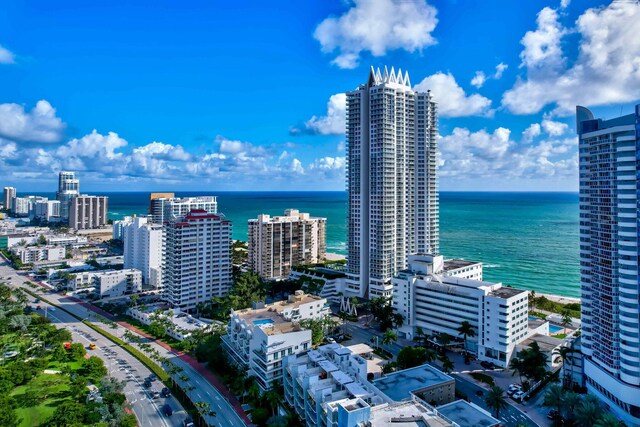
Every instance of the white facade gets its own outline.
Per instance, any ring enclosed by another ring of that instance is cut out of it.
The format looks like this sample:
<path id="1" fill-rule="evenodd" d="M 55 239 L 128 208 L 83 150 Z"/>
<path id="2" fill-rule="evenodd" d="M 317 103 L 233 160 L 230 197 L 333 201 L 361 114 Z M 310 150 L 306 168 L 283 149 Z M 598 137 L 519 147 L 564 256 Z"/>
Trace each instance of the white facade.
<path id="1" fill-rule="evenodd" d="M 65 259 L 66 252 L 64 247 L 56 246 L 17 246 L 10 249 L 13 253 L 20 257 L 22 263 L 32 263 L 40 261 L 57 261 Z"/>
<path id="2" fill-rule="evenodd" d="M 454 337 L 460 337 L 457 329 L 463 321 L 470 322 L 477 336 L 467 338 L 467 349 L 476 352 L 479 359 L 490 361 L 501 367 L 508 366 L 516 345 L 528 337 L 530 333 L 528 327 L 528 292 L 503 286 L 497 283 L 468 279 L 454 276 L 444 269 L 445 262 L 441 256 L 421 255 L 411 255 L 409 259 L 409 269 L 398 273 L 393 280 L 393 305 L 397 312 L 404 316 L 406 322 L 400 330 L 410 338 L 415 337 L 415 328 L 421 327 L 426 335 L 433 335 L 444 332 Z M 472 270 L 466 271 L 462 268 L 452 270 L 457 274 L 479 274 Z"/>
<path id="3" fill-rule="evenodd" d="M 231 222 L 223 217 L 200 210 L 194 210 L 188 214 L 175 220 L 165 223 L 165 266 L 162 279 L 166 298 L 168 302 L 184 311 L 195 310 L 198 303 L 207 303 L 212 297 L 227 295 L 232 283 L 231 242 Z"/>
<path id="4" fill-rule="evenodd" d="M 131 269 L 125 269 L 121 270 L 110 270 L 83 272 L 76 273 L 74 278 L 70 279 L 68 286 L 71 290 L 76 291 L 87 288 L 92 288 L 99 294 L 101 298 L 110 297 L 115 297 L 140 292 L 142 288 L 142 274 L 139 270 Z"/>
<path id="5" fill-rule="evenodd" d="M 640 190 L 637 172 L 640 166 L 640 104 L 632 114 L 607 120 L 596 119 L 587 108 L 577 107 L 576 127 L 579 135 L 580 236 L 582 308 L 582 348 L 587 389 L 606 403 L 627 425 L 640 426 L 640 275 L 638 259 Z"/>
<path id="6" fill-rule="evenodd" d="M 195 318 L 187 313 L 182 312 L 178 309 L 168 309 L 161 307 L 147 307 L 143 309 L 140 307 L 132 307 L 127 310 L 127 314 L 147 325 L 151 324 L 154 320 L 162 320 L 165 324 L 166 330 L 168 335 L 180 341 L 187 339 L 195 331 L 200 330 L 205 332 L 211 329 L 212 325 Z"/>
<path id="7" fill-rule="evenodd" d="M 113 221 L 112 228 L 112 239 L 117 240 L 124 241 L 124 226 L 133 223 L 133 216 L 126 216 L 121 220 L 117 220 Z"/>
<path id="8" fill-rule="evenodd" d="M 12 204 L 12 213 L 17 216 L 28 216 L 30 209 L 30 201 L 28 197 L 14 197 Z"/>
<path id="9" fill-rule="evenodd" d="M 34 217 L 44 221 L 51 222 L 59 221 L 61 217 L 61 206 L 60 201 L 56 200 L 48 200 L 44 200 L 36 201 L 34 205 Z"/>
<path id="10" fill-rule="evenodd" d="M 257 272 L 265 279 L 286 279 L 292 266 L 303 264 L 314 264 L 324 260 L 326 249 L 326 218 L 318 218 L 312 217 L 307 213 L 301 213 L 297 210 L 288 209 L 283 216 L 272 217 L 264 214 L 248 221 L 248 262 L 251 269 Z"/>
<path id="11" fill-rule="evenodd" d="M 82 195 L 71 198 L 68 211 L 69 219 L 69 227 L 75 230 L 80 230 L 96 228 L 106 225 L 108 218 L 108 197 L 104 196 L 95 196 Z"/>
<path id="12" fill-rule="evenodd" d="M 164 260 L 164 233 L 162 225 L 148 223 L 148 218 L 144 217 L 134 217 L 130 222 L 122 224 L 122 230 L 124 246 L 124 264 L 125 268 L 134 268 L 142 271 L 143 283 L 156 288 L 162 287 L 162 271 Z"/>
<path id="13" fill-rule="evenodd" d="M 355 295 L 368 298 L 382 296 L 389 297 L 392 293 L 391 279 L 397 272 L 406 268 L 408 255 L 415 253 L 439 253 L 439 219 L 437 179 L 437 119 L 436 104 L 429 93 L 419 93 L 412 90 L 407 72 L 403 76 L 401 71 L 381 72 L 372 68 L 367 82 L 347 94 L 347 128 L 348 238 L 347 297 Z"/>
<path id="14" fill-rule="evenodd" d="M 150 210 L 151 222 L 159 224 L 162 224 L 188 214 L 191 210 L 202 210 L 210 214 L 217 214 L 217 200 L 216 196 L 200 196 L 198 197 L 191 197 L 177 198 L 173 197 L 167 198 L 162 197 L 156 198 L 150 200 Z"/>
<path id="15" fill-rule="evenodd" d="M 56 199 L 60 201 L 60 214 L 61 218 L 66 219 L 69 217 L 70 200 L 80 195 L 80 187 L 79 180 L 75 176 L 75 172 L 61 171 L 59 174 L 59 183 L 58 190 L 56 193 Z"/>
<path id="16" fill-rule="evenodd" d="M 13 200 L 15 199 L 16 195 L 16 188 L 12 187 L 4 187 L 3 192 L 3 208 L 7 210 L 12 211 L 13 209 Z"/>
<path id="17" fill-rule="evenodd" d="M 224 348 L 232 361 L 242 367 L 249 370 L 250 374 L 255 376 L 258 383 L 263 389 L 268 389 L 276 381 L 282 381 L 282 361 L 284 357 L 308 351 L 312 345 L 312 338 L 311 331 L 303 329 L 299 326 L 299 321 L 305 319 L 321 319 L 330 313 L 326 299 L 303 294 L 298 290 L 289 300 L 261 306 L 257 308 L 236 311 L 232 311 L 226 334 L 222 337 Z"/>

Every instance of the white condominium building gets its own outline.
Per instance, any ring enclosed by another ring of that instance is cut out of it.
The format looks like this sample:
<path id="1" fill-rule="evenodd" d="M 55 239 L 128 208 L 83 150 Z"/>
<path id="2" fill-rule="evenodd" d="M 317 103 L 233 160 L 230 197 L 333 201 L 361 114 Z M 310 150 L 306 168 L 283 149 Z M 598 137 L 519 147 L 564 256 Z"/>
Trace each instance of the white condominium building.
<path id="1" fill-rule="evenodd" d="M 272 217 L 265 214 L 259 215 L 257 219 L 249 219 L 248 224 L 248 253 L 249 267 L 260 274 L 264 279 L 286 279 L 290 269 L 294 265 L 319 263 L 324 260 L 326 248 L 326 218 L 318 218 L 312 217 L 307 213 L 301 213 L 297 210 L 287 209 L 283 216 Z"/>
<path id="2" fill-rule="evenodd" d="M 124 216 L 121 220 L 117 220 L 113 221 L 112 228 L 112 239 L 124 241 L 124 227 L 127 225 L 132 223 L 134 217 L 130 216 Z"/>
<path id="3" fill-rule="evenodd" d="M 232 225 L 230 221 L 221 216 L 215 215 L 202 210 L 193 210 L 186 215 L 165 223 L 165 267 L 163 273 L 163 278 L 165 297 L 170 304 L 184 311 L 191 311 L 196 309 L 197 304 L 207 302 L 213 297 L 227 295 L 232 283 L 231 242 Z"/>
<path id="4" fill-rule="evenodd" d="M 528 292 L 508 287 L 504 287 L 499 283 L 495 283 L 458 277 L 445 270 L 445 262 L 441 256 L 423 255 L 411 255 L 409 259 L 409 269 L 399 272 L 393 280 L 393 306 L 406 320 L 400 331 L 411 339 L 415 336 L 415 330 L 418 326 L 428 335 L 446 333 L 454 337 L 460 337 L 458 329 L 463 321 L 467 321 L 473 328 L 476 336 L 467 338 L 467 349 L 477 353 L 479 359 L 489 361 L 503 367 L 507 367 L 517 344 L 527 338 L 530 333 L 528 325 Z M 471 272 L 463 270 L 470 267 L 462 267 L 451 270 L 456 274 L 466 275 Z"/>
<path id="5" fill-rule="evenodd" d="M 601 398 L 627 425 L 640 426 L 640 285 L 638 260 L 640 188 L 637 172 L 640 168 L 640 105 L 636 105 L 635 113 L 606 120 L 596 119 L 588 109 L 578 106 L 576 124 L 579 137 L 580 245 L 582 305 L 582 324 L 581 349 L 584 356 L 584 369 L 588 391 Z"/>
<path id="6" fill-rule="evenodd" d="M 188 214 L 191 210 L 202 210 L 210 214 L 217 214 L 217 198 L 214 196 L 200 196 L 198 197 L 186 197 L 182 198 L 168 197 L 163 197 L 151 198 L 150 203 L 150 210 L 151 222 L 161 224 Z"/>
<path id="7" fill-rule="evenodd" d="M 56 193 L 56 199 L 60 201 L 60 214 L 63 219 L 65 219 L 69 217 L 70 200 L 80 195 L 80 187 L 79 180 L 75 176 L 75 172 L 61 171 L 59 174 L 59 183 L 58 190 Z"/>
<path id="8" fill-rule="evenodd" d="M 108 201 L 108 197 L 104 196 L 95 196 L 82 195 L 71 198 L 69 206 L 69 228 L 77 230 L 98 228 L 107 224 Z"/>
<path id="9" fill-rule="evenodd" d="M 57 261 L 65 259 L 66 251 L 64 247 L 60 246 L 15 246 L 10 251 L 20 257 L 22 263 L 32 263 L 40 261 Z"/>
<path id="10" fill-rule="evenodd" d="M 137 269 L 142 272 L 142 277 L 144 285 L 149 285 L 157 289 L 162 287 L 162 268 L 164 260 L 164 235 L 163 226 L 159 224 L 151 224 L 146 217 L 129 217 L 130 221 L 122 224 L 122 231 L 124 246 L 124 267 Z"/>
<path id="11" fill-rule="evenodd" d="M 107 297 L 113 297 L 136 293 L 141 291 L 142 287 L 142 275 L 139 270 L 131 269 L 126 269 L 122 270 L 109 270 L 85 272 L 76 273 L 73 278 L 69 280 L 68 287 L 72 290 L 76 291 L 89 288 L 93 288 L 102 298 Z"/>
<path id="12" fill-rule="evenodd" d="M 397 272 L 406 268 L 408 255 L 415 253 L 439 253 L 439 235 L 437 161 L 437 118 L 436 105 L 430 93 L 421 93 L 413 91 L 407 73 L 384 70 L 384 74 L 372 68 L 367 82 L 347 94 L 347 138 L 348 236 L 347 296 L 357 295 L 368 298 L 392 295 L 391 279 Z"/>
<path id="13" fill-rule="evenodd" d="M 12 211 L 13 207 L 13 201 L 16 197 L 16 188 L 12 187 L 4 187 L 3 192 L 3 208 L 7 210 Z"/>
<path id="14" fill-rule="evenodd" d="M 30 202 L 29 198 L 25 197 L 14 197 L 12 203 L 12 213 L 17 216 L 25 216 L 25 217 L 29 215 L 30 207 Z"/>
<path id="15" fill-rule="evenodd" d="M 60 201 L 56 200 L 48 200 L 40 200 L 35 202 L 34 209 L 34 217 L 44 221 L 50 222 L 59 221 L 61 217 L 61 205 Z"/>
<path id="16" fill-rule="evenodd" d="M 326 299 L 305 294 L 301 291 L 296 291 L 288 300 L 266 305 L 262 304 L 256 304 L 255 308 L 235 311 L 231 311 L 231 318 L 228 325 L 228 333 L 222 337 L 223 345 L 231 361 L 249 371 L 250 375 L 254 375 L 259 385 L 265 390 L 270 388 L 274 381 L 282 382 L 282 361 L 285 357 L 305 352 L 312 348 L 312 331 L 300 328 L 299 322 L 304 319 L 321 319 L 331 313 Z"/>

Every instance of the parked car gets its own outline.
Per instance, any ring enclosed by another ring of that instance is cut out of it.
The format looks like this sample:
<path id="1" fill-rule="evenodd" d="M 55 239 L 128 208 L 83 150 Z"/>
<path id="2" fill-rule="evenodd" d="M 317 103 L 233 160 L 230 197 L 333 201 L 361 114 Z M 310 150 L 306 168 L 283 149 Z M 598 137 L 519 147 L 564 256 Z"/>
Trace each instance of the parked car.
<path id="1" fill-rule="evenodd" d="M 151 396 L 153 399 L 157 399 L 160 398 L 160 393 L 156 390 L 155 390 L 151 392 Z"/>
<path id="2" fill-rule="evenodd" d="M 162 409 L 163 409 L 163 411 L 166 416 L 170 416 L 173 414 L 173 410 L 171 406 L 169 404 L 165 404 Z"/>
<path id="3" fill-rule="evenodd" d="M 495 364 L 494 364 L 491 362 L 485 361 L 481 361 L 480 365 L 484 368 L 487 369 L 495 369 Z"/>
<path id="4" fill-rule="evenodd" d="M 144 387 L 149 388 L 152 386 L 151 380 L 150 382 L 147 378 L 144 382 Z"/>
<path id="5" fill-rule="evenodd" d="M 327 337 L 326 341 L 330 344 L 332 344 L 336 343 L 335 339 L 331 337 Z"/>
<path id="6" fill-rule="evenodd" d="M 557 410 L 553 409 L 552 409 L 548 412 L 547 417 L 548 419 L 552 420 L 557 419 L 560 415 L 560 414 Z"/>
<path id="7" fill-rule="evenodd" d="M 169 389 L 165 387 L 164 387 L 161 392 L 162 396 L 166 398 L 171 396 L 171 393 Z"/>
<path id="8" fill-rule="evenodd" d="M 525 393 L 524 391 L 517 391 L 512 395 L 512 399 L 519 401 L 524 397 Z"/>
<path id="9" fill-rule="evenodd" d="M 194 424 L 192 419 L 190 418 L 186 418 L 183 422 L 183 427 L 195 427 L 195 424 Z"/>

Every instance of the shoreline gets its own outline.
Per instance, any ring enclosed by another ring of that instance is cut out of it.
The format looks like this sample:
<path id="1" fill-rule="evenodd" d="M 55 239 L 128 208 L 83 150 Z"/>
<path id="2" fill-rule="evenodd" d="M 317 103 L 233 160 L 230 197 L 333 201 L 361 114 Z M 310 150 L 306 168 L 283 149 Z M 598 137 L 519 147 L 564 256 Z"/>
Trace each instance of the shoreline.
<path id="1" fill-rule="evenodd" d="M 571 297 L 562 296 L 558 295 L 543 293 L 537 293 L 536 291 L 536 297 L 543 296 L 552 301 L 563 304 L 576 303 L 581 304 L 581 298 Z"/>

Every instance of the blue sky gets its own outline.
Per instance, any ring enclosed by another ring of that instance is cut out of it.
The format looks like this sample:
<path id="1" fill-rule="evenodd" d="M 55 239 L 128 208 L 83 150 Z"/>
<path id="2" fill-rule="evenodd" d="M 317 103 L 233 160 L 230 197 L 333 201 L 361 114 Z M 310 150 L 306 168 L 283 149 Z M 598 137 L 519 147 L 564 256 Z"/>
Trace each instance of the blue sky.
<path id="1" fill-rule="evenodd" d="M 441 190 L 513 190 L 540 191 L 577 190 L 577 144 L 572 106 L 582 102 L 603 118 L 630 112 L 640 96 L 640 40 L 640 6 L 596 1 L 408 1 L 378 0 L 299 2 L 194 2 L 156 1 L 152 6 L 81 2 L 18 1 L 4 6 L 0 19 L 0 159 L 0 185 L 15 185 L 19 191 L 52 191 L 58 169 L 77 170 L 84 190 L 344 190 L 344 93 L 366 80 L 369 66 L 408 69 L 414 87 L 432 90 L 440 106 Z"/>

